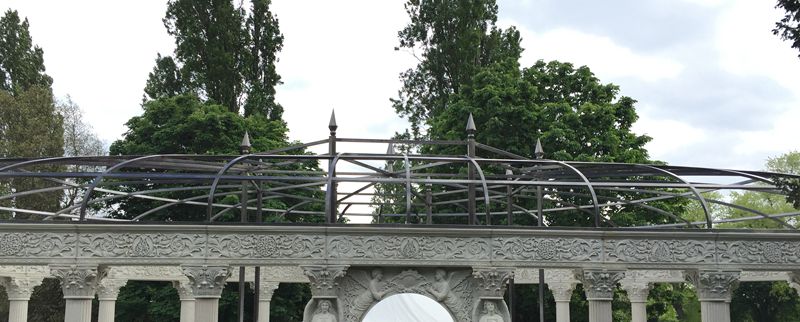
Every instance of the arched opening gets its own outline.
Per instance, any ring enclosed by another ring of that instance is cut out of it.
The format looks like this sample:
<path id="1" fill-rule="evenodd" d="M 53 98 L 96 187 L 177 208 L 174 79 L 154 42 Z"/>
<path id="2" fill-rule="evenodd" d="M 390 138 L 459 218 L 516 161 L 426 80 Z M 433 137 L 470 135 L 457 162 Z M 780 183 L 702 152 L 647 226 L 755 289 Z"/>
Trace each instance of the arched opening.
<path id="1" fill-rule="evenodd" d="M 439 303 L 425 296 L 417 294 L 396 294 L 383 299 L 372 307 L 365 315 L 362 322 L 454 322 L 453 318 L 446 308 Z"/>

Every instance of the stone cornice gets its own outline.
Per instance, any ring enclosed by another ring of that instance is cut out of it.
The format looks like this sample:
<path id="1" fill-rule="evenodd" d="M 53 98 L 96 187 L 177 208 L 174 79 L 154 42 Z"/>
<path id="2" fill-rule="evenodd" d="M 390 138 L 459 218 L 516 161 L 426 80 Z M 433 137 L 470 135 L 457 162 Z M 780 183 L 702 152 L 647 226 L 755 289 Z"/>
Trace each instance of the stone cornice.
<path id="1" fill-rule="evenodd" d="M 22 224 L 11 223 L 0 225 L 0 237 L 17 242 L 0 253 L 0 265 L 84 264 L 89 265 L 321 265 L 417 265 L 424 259 L 425 265 L 456 267 L 492 266 L 496 267 L 577 268 L 603 267 L 609 269 L 702 269 L 791 271 L 800 269 L 800 233 L 666 230 L 581 230 L 442 227 L 431 226 L 417 227 L 393 226 L 389 229 L 379 226 L 268 226 L 204 225 L 114 225 L 112 230 L 108 224 Z"/>

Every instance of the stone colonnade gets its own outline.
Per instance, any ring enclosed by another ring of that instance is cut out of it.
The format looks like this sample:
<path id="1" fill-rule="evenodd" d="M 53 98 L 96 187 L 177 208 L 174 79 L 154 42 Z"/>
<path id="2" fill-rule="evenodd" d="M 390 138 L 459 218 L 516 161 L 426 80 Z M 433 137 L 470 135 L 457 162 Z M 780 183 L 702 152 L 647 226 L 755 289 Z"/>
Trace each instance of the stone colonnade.
<path id="1" fill-rule="evenodd" d="M 60 281 L 66 302 L 65 322 L 90 322 L 92 299 L 97 296 L 99 303 L 99 322 L 114 322 L 114 308 L 119 290 L 129 280 L 154 280 L 171 281 L 181 298 L 181 321 L 216 322 L 218 314 L 218 302 L 224 285 L 236 271 L 226 266 L 209 266 L 155 267 L 131 269 L 120 267 L 63 265 L 50 267 L 30 266 L 0 267 L 0 284 L 6 289 L 9 300 L 9 322 L 27 322 L 28 302 L 35 286 L 39 285 L 44 277 L 55 277 Z M 787 280 L 800 293 L 800 272 L 773 272 L 698 270 L 663 270 L 545 269 L 546 281 L 555 298 L 557 322 L 570 321 L 569 310 L 569 300 L 576 284 L 583 283 L 590 310 L 590 322 L 611 322 L 611 299 L 617 284 L 626 291 L 631 302 L 632 322 L 646 322 L 646 302 L 648 293 L 654 282 L 690 282 L 695 286 L 701 305 L 702 322 L 729 322 L 731 294 L 739 282 Z M 318 277 L 295 266 L 262 267 L 266 279 L 260 282 L 259 322 L 269 321 L 270 298 L 280 282 L 310 282 L 314 285 L 319 284 Z M 516 284 L 536 284 L 536 269 L 514 269 Z M 477 270 L 473 268 L 477 288 L 488 287 L 485 278 L 487 269 Z M 337 293 L 316 291 L 315 295 L 326 294 L 335 302 Z M 498 301 L 493 294 L 475 302 Z M 423 275 L 435 276 L 434 271 L 426 273 L 421 271 Z M 324 283 L 315 287 L 335 287 Z M 251 273 L 245 280 L 253 281 Z M 386 266 L 390 272 L 396 269 Z"/>

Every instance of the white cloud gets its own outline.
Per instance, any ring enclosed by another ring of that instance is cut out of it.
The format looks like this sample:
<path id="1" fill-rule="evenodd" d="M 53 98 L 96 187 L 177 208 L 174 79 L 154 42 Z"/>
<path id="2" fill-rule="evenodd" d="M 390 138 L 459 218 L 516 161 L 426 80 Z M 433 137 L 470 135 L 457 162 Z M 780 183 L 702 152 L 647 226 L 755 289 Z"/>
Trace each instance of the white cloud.
<path id="1" fill-rule="evenodd" d="M 640 119 L 633 125 L 633 131 L 638 134 L 645 134 L 654 138 L 646 146 L 652 158 L 659 160 L 664 160 L 671 155 L 690 145 L 702 143 L 708 139 L 708 134 L 703 129 L 695 127 L 681 121 L 665 119 L 656 119 L 642 111 L 646 109 L 640 109 Z"/>
<path id="2" fill-rule="evenodd" d="M 523 38 L 522 45 L 526 49 L 521 60 L 522 66 L 529 66 L 539 59 L 571 62 L 577 66 L 585 65 L 590 67 L 601 79 L 631 77 L 651 82 L 678 77 L 683 69 L 682 64 L 675 60 L 664 56 L 643 54 L 634 52 L 630 49 L 616 43 L 609 37 L 587 33 L 578 30 L 567 28 L 558 28 L 540 32 L 535 32 L 522 27 L 517 23 L 505 20 L 502 25 L 517 25 Z"/>

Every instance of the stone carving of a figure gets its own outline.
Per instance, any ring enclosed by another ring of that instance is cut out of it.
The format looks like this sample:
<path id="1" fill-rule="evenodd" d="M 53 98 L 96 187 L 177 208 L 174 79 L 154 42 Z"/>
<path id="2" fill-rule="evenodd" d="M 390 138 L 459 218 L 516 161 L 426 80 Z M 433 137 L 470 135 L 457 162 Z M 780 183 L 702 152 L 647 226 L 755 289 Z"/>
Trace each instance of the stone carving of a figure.
<path id="1" fill-rule="evenodd" d="M 486 301 L 484 304 L 483 312 L 478 322 L 504 322 L 504 318 L 498 313 L 496 307 L 494 303 L 490 301 Z"/>
<path id="2" fill-rule="evenodd" d="M 368 288 L 354 300 L 354 309 L 357 311 L 362 312 L 368 309 L 373 303 L 381 300 L 386 295 L 386 291 L 382 291 L 383 281 L 382 283 L 383 273 L 381 269 L 374 269 L 371 273 L 371 278 L 366 286 Z"/>
<path id="3" fill-rule="evenodd" d="M 443 269 L 437 269 L 435 273 L 435 280 L 430 287 L 426 290 L 433 295 L 436 300 L 453 309 L 460 307 L 460 302 L 458 296 L 451 296 L 451 281 L 455 272 L 446 273 Z"/>
<path id="4" fill-rule="evenodd" d="M 313 315 L 311 322 L 337 322 L 336 314 L 335 316 L 334 312 L 335 312 L 332 308 L 332 303 L 328 300 L 320 300 L 316 310 Z"/>

